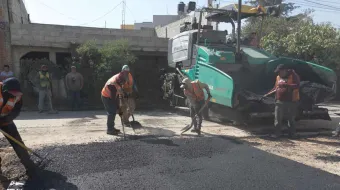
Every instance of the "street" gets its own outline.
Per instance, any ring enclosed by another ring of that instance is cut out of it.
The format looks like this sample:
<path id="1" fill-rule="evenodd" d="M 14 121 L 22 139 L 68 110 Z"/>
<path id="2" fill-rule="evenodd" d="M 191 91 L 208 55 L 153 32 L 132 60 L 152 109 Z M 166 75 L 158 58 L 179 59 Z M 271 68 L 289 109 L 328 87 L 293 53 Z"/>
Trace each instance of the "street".
<path id="1" fill-rule="evenodd" d="M 48 154 L 47 158 L 52 160 L 39 175 L 39 179 L 28 179 L 21 177 L 24 170 L 4 139 L 1 140 L 2 170 L 10 180 L 26 180 L 26 184 L 29 189 L 168 189 L 340 189 L 340 152 L 339 148 L 340 140 L 326 135 L 338 124 L 337 116 L 332 113 L 333 121 L 301 121 L 298 130 L 301 137 L 295 140 L 291 140 L 287 138 L 277 141 L 268 138 L 266 134 L 272 126 L 237 127 L 219 123 L 204 121 L 201 138 L 190 132 L 180 137 L 180 129 L 191 122 L 185 113 L 155 110 L 147 112 L 143 111 L 135 114 L 135 118 L 141 123 L 143 127 L 134 131 L 130 128 L 126 128 L 127 140 L 123 141 L 121 137 L 117 137 L 106 135 L 106 117 L 104 111 L 61 112 L 56 115 L 39 114 L 34 112 L 22 112 L 16 123 L 26 145 L 33 148 L 43 155 Z M 117 116 L 116 121 L 117 128 L 122 127 Z M 332 112 L 337 112 L 338 107 L 330 108 Z"/>

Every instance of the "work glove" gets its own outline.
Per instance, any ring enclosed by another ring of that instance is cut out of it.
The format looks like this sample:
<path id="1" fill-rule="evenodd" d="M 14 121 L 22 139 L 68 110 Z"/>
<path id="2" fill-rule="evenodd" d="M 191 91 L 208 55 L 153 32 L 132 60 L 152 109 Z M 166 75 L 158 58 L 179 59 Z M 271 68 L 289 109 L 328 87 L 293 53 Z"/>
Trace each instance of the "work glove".
<path id="1" fill-rule="evenodd" d="M 208 94 L 208 99 L 211 98 L 212 98 L 212 96 L 209 92 Z"/>

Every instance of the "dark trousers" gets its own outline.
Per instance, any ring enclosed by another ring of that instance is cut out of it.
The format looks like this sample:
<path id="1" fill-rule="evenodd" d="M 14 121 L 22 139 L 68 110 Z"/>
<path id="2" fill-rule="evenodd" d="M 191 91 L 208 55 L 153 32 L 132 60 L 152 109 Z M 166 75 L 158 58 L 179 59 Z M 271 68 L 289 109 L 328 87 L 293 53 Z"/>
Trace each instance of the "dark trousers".
<path id="1" fill-rule="evenodd" d="M 296 134 L 294 133 L 296 132 L 295 125 L 295 120 L 297 108 L 297 103 L 295 102 L 290 102 L 276 101 L 275 110 L 275 121 L 274 123 L 277 135 L 281 135 L 281 133 L 283 122 L 288 122 L 289 131 L 290 135 Z"/>
<path id="2" fill-rule="evenodd" d="M 80 107 L 80 91 L 69 91 L 70 101 L 72 102 L 70 102 L 72 109 L 72 110 L 77 109 Z"/>
<path id="3" fill-rule="evenodd" d="M 107 113 L 107 131 L 113 132 L 115 124 L 115 120 L 117 108 L 117 99 L 113 100 L 110 98 L 105 97 L 101 96 L 102 101 L 104 106 Z"/>
<path id="4" fill-rule="evenodd" d="M 19 145 L 10 139 L 6 136 L 7 139 L 13 148 L 16 154 L 20 160 L 22 164 L 23 164 L 27 171 L 32 170 L 34 169 L 35 165 L 31 159 L 27 151 Z M 1 129 L 20 142 L 24 144 L 19 133 L 15 124 L 13 123 L 6 126 L 2 126 Z"/>
<path id="5" fill-rule="evenodd" d="M 201 129 L 201 126 L 203 117 L 202 112 L 200 113 L 198 113 L 201 108 L 204 104 L 204 101 L 198 101 L 200 102 L 191 103 L 190 106 L 190 117 L 193 119 L 194 129 L 199 130 Z M 196 113 L 197 115 L 195 118 Z"/>

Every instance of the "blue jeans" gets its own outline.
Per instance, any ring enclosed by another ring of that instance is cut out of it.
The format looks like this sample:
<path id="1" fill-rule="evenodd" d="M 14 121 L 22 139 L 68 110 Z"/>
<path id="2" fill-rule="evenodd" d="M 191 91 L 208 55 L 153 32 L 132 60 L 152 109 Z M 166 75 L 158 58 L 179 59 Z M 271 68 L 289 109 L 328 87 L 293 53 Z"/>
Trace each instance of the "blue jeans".
<path id="1" fill-rule="evenodd" d="M 108 132 L 112 132 L 114 129 L 115 124 L 115 120 L 117 108 L 117 99 L 113 100 L 110 98 L 105 97 L 101 96 L 102 101 L 104 106 L 107 113 L 107 130 Z"/>
<path id="2" fill-rule="evenodd" d="M 80 91 L 71 91 L 69 92 L 71 104 L 72 110 L 77 109 L 80 107 Z"/>

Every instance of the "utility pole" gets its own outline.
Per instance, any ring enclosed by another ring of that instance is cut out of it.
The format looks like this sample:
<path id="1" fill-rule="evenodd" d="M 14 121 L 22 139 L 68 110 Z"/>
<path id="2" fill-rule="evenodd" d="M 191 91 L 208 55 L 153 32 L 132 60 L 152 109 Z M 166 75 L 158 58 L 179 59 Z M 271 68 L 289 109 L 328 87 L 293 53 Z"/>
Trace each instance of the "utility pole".
<path id="1" fill-rule="evenodd" d="M 123 5 L 122 10 L 122 23 L 121 26 L 122 24 L 122 29 L 125 30 L 125 19 L 126 5 L 126 0 L 123 0 L 122 3 L 122 7 Z"/>
<path id="2" fill-rule="evenodd" d="M 219 22 L 216 22 L 216 31 L 218 31 L 219 27 Z M 220 5 L 220 1 L 216 6 L 217 10 L 218 9 Z"/>
<path id="3" fill-rule="evenodd" d="M 241 16 L 242 0 L 239 0 L 238 3 L 238 7 L 237 22 L 238 23 L 237 26 L 237 46 L 236 53 L 238 58 L 241 58 L 240 51 L 240 45 L 241 29 Z"/>

